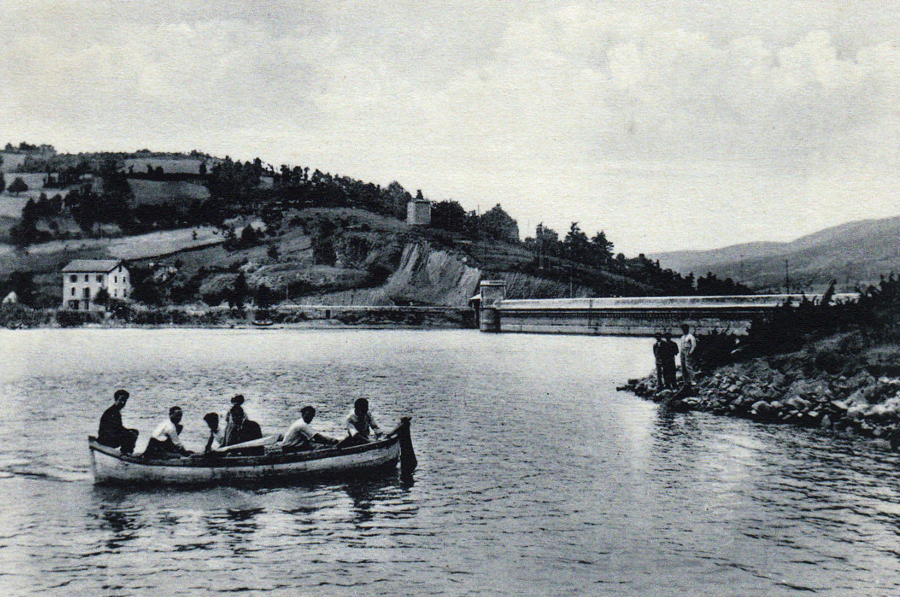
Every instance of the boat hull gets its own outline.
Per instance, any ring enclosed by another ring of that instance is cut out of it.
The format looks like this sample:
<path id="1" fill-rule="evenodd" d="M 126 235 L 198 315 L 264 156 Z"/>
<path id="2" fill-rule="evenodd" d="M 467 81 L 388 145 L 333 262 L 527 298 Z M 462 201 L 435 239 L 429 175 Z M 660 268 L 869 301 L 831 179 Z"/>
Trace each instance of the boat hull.
<path id="1" fill-rule="evenodd" d="M 325 476 L 343 476 L 395 469 L 400 456 L 400 443 L 397 437 L 347 449 L 326 449 L 284 454 L 278 453 L 264 456 L 226 457 L 195 456 L 162 460 L 152 460 L 122 455 L 118 449 L 99 445 L 93 437 L 88 440 L 94 481 L 99 484 L 163 484 L 170 485 L 211 484 L 232 485 L 299 482 Z"/>

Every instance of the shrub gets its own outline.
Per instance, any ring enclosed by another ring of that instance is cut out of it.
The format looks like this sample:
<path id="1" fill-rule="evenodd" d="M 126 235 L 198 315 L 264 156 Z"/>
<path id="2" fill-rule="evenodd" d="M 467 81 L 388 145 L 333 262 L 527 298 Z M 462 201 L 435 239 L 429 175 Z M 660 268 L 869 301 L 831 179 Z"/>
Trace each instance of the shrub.
<path id="1" fill-rule="evenodd" d="M 60 310 L 56 312 L 56 318 L 57 324 L 61 327 L 74 327 L 83 325 L 89 323 L 102 323 L 104 316 L 103 312 L 83 311 Z"/>
<path id="2" fill-rule="evenodd" d="M 13 329 L 23 327 L 34 327 L 47 322 L 47 314 L 42 311 L 32 309 L 19 303 L 9 303 L 0 305 L 0 327 L 4 327 Z"/>

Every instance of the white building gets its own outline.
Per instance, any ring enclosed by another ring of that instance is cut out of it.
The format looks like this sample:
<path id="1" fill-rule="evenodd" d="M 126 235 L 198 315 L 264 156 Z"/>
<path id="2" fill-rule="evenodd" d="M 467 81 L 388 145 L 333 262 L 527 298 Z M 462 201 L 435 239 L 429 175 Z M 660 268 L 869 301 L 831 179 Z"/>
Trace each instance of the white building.
<path id="1" fill-rule="evenodd" d="M 93 311 L 102 310 L 102 306 L 96 304 L 94 300 L 101 289 L 105 289 L 110 298 L 119 299 L 127 298 L 130 294 L 131 288 L 128 271 L 120 260 L 74 260 L 62 269 L 63 281 L 63 308 L 74 310 L 89 310 Z"/>

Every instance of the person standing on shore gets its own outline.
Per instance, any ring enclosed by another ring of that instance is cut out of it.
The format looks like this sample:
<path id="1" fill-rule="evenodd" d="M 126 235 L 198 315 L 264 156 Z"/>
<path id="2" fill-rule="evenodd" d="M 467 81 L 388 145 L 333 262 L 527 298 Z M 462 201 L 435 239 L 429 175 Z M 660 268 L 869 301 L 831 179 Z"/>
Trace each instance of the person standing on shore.
<path id="1" fill-rule="evenodd" d="M 683 334 L 680 340 L 680 356 L 683 379 L 683 384 L 688 387 L 693 386 L 694 376 L 692 355 L 696 349 L 697 343 L 696 337 L 690 333 L 690 328 L 688 324 L 682 324 L 681 327 Z"/>
<path id="2" fill-rule="evenodd" d="M 655 360 L 656 369 L 657 389 L 660 390 L 665 387 L 664 368 L 664 354 L 665 348 L 662 334 L 657 333 L 655 336 L 656 341 L 653 346 L 653 353 Z"/>
<path id="3" fill-rule="evenodd" d="M 661 349 L 662 354 L 663 372 L 664 383 L 666 388 L 671 389 L 677 388 L 677 376 L 676 357 L 679 353 L 679 349 L 677 345 L 671 338 L 671 334 L 667 332 L 664 336 Z"/>

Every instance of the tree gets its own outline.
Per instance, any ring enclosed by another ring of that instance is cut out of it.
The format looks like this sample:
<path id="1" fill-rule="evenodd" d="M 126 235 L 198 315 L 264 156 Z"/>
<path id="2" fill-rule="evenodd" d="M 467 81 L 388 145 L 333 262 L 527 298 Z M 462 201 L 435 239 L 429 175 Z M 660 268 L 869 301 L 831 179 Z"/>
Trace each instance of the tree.
<path id="1" fill-rule="evenodd" d="M 504 211 L 499 203 L 496 206 L 478 218 L 477 229 L 479 237 L 499 240 L 511 243 L 519 243 L 519 234 L 517 222 Z"/>
<path id="2" fill-rule="evenodd" d="M 468 231 L 468 219 L 467 214 L 463 207 L 457 202 L 452 200 L 448 200 L 435 203 L 432 208 L 431 219 L 431 226 L 437 228 L 460 234 L 466 234 Z"/>
<path id="3" fill-rule="evenodd" d="M 20 221 L 10 229 L 9 234 L 12 241 L 17 247 L 23 248 L 39 240 L 39 233 L 36 226 L 37 220 L 37 211 L 36 204 L 33 199 L 29 199 L 23 208 Z"/>
<path id="4" fill-rule="evenodd" d="M 249 247 L 253 246 L 257 243 L 258 239 L 258 235 L 256 231 L 251 224 L 247 224 L 247 225 L 242 231 L 240 238 L 240 245 L 244 247 Z"/>
<path id="5" fill-rule="evenodd" d="M 105 307 L 109 302 L 111 298 L 106 288 L 100 288 L 94 297 L 93 302 L 101 306 Z"/>
<path id="6" fill-rule="evenodd" d="M 263 283 L 258 286 L 256 293 L 255 301 L 258 309 L 263 310 L 267 310 L 274 304 L 274 297 L 272 292 L 266 284 Z"/>
<path id="7" fill-rule="evenodd" d="M 590 246 L 587 236 L 580 228 L 577 222 L 573 222 L 570 226 L 570 229 L 564 241 L 568 258 L 579 263 L 590 263 Z"/>
<path id="8" fill-rule="evenodd" d="M 129 183 L 124 173 L 112 168 L 103 173 L 103 190 L 100 198 L 99 211 L 96 216 L 96 221 L 119 224 L 121 226 L 125 226 L 131 222 L 131 206 L 134 196 Z"/>
<path id="9" fill-rule="evenodd" d="M 34 274 L 30 272 L 13 271 L 10 275 L 3 291 L 4 296 L 11 291 L 15 292 L 19 303 L 34 307 L 34 303 L 37 293 L 37 287 L 34 282 L 33 278 Z"/>
<path id="10" fill-rule="evenodd" d="M 29 188 L 28 186 L 21 177 L 16 177 L 14 181 L 10 184 L 7 190 L 11 193 L 18 195 L 19 193 L 27 191 Z"/>
<path id="11" fill-rule="evenodd" d="M 234 308 L 243 309 L 244 304 L 248 295 L 249 290 L 244 272 L 240 272 L 235 280 L 229 300 L 230 305 Z"/>
<path id="12" fill-rule="evenodd" d="M 591 250 L 595 259 L 601 263 L 606 263 L 612 258 L 614 249 L 614 244 L 608 240 L 604 232 L 599 230 L 591 240 Z"/>
<path id="13" fill-rule="evenodd" d="M 389 214 L 399 219 L 405 219 L 407 211 L 407 204 L 413 198 L 397 181 L 390 183 L 383 193 L 385 208 Z"/>
<path id="14" fill-rule="evenodd" d="M 154 273 L 152 268 L 134 265 L 129 268 L 130 272 L 130 280 L 132 289 L 130 294 L 130 298 L 137 302 L 153 306 L 161 305 L 163 301 L 162 297 L 163 293 L 161 289 L 154 279 Z"/>

